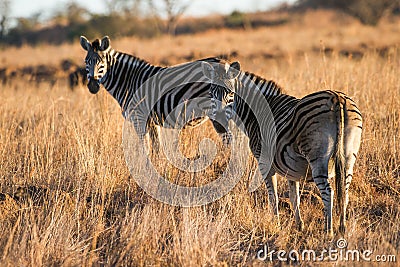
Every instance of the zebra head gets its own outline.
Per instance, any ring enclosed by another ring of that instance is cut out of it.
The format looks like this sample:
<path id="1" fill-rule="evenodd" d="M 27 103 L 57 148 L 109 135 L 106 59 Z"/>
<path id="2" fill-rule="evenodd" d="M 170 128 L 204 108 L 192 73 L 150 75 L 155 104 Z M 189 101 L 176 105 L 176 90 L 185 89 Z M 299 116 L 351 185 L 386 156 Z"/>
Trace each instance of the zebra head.
<path id="1" fill-rule="evenodd" d="M 204 75 L 211 81 L 209 92 L 211 99 L 211 108 L 210 119 L 215 120 L 222 115 L 226 115 L 226 119 L 230 119 L 232 114 L 230 114 L 233 106 L 235 93 L 239 85 L 238 77 L 240 72 L 240 62 L 234 62 L 230 64 L 226 62 L 223 63 L 211 64 L 207 62 L 202 62 L 202 66 Z"/>
<path id="2" fill-rule="evenodd" d="M 110 44 L 110 40 L 108 36 L 103 37 L 101 40 L 97 39 L 90 43 L 86 37 L 82 36 L 80 38 L 80 43 L 83 49 L 87 51 L 87 54 L 85 59 L 86 69 L 88 81 L 88 88 L 91 93 L 96 94 L 99 90 L 102 79 L 107 71 L 107 56 L 111 49 Z"/>

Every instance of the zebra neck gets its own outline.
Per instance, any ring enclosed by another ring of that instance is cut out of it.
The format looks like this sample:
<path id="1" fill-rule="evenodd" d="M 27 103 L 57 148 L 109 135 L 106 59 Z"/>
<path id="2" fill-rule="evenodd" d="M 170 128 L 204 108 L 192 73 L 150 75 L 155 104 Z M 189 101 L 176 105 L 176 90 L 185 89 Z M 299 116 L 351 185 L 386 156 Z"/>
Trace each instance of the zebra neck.
<path id="1" fill-rule="evenodd" d="M 111 50 L 107 59 L 107 65 L 108 67 L 105 75 L 101 82 L 105 88 L 116 100 L 119 104 L 122 110 L 124 110 L 126 105 L 128 105 L 127 100 L 131 98 L 144 82 L 163 68 L 161 67 L 152 65 L 146 61 L 134 56 L 124 53 Z"/>
<path id="2" fill-rule="evenodd" d="M 291 113 L 294 107 L 299 100 L 292 96 L 283 93 L 283 89 L 274 81 L 265 79 L 252 73 L 246 72 L 241 75 L 240 79 L 239 94 L 236 94 L 234 100 L 237 114 L 241 120 L 243 122 L 247 132 L 259 132 L 259 122 L 263 120 L 263 117 L 268 117 L 272 115 L 275 123 L 283 116 L 289 116 Z M 262 109 L 256 111 L 253 109 L 261 109 Z M 261 114 L 261 118 L 257 117 Z M 261 100 L 259 99 L 263 99 L 266 101 Z"/>
<path id="3" fill-rule="evenodd" d="M 252 109 L 254 105 L 262 105 L 267 104 L 270 106 L 275 99 L 285 95 L 282 88 L 278 84 L 272 80 L 267 80 L 255 74 L 248 72 L 241 72 L 239 78 L 239 82 L 235 96 L 235 100 L 237 107 L 238 111 L 243 113 L 242 115 L 248 117 L 247 111 Z M 260 101 L 265 103 L 258 102 Z"/>
<path id="4" fill-rule="evenodd" d="M 284 94 L 282 94 L 275 96 L 269 96 L 265 97 L 267 105 L 260 105 L 260 103 L 254 104 L 248 103 L 239 97 L 235 97 L 236 111 L 237 114 L 243 124 L 244 127 L 248 133 L 252 132 L 255 134 L 261 134 L 260 123 L 264 123 L 264 127 L 268 117 L 269 118 L 274 120 L 274 121 L 277 132 L 280 132 L 285 124 L 287 118 L 291 117 L 294 111 L 296 106 L 300 100 L 292 96 Z M 253 110 L 258 108 L 261 108 L 261 110 Z"/>
<path id="5" fill-rule="evenodd" d="M 244 91 L 249 90 L 258 90 L 263 96 L 267 98 L 270 96 L 275 96 L 283 94 L 283 90 L 275 81 L 266 79 L 253 73 L 247 72 L 241 72 L 240 77 L 239 75 L 240 84 L 239 88 Z"/>

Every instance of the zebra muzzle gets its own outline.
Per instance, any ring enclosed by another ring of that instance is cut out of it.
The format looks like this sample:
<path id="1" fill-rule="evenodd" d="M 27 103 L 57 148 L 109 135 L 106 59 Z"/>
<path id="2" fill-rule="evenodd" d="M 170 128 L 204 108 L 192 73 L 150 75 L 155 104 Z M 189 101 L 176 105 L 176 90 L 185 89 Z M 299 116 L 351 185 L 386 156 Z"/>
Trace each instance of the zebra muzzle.
<path id="1" fill-rule="evenodd" d="M 88 85 L 88 88 L 90 92 L 90 93 L 95 94 L 99 91 L 100 87 L 100 84 L 98 80 L 91 78 L 90 78 L 87 87 Z"/>

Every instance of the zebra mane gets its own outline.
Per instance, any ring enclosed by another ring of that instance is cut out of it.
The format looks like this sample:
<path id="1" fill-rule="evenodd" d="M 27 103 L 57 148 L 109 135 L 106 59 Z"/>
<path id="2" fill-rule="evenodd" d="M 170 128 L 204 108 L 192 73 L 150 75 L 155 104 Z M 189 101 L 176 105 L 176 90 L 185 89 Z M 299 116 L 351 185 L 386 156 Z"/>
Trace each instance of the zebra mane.
<path id="1" fill-rule="evenodd" d="M 207 61 L 205 62 L 213 63 L 217 63 L 224 62 L 226 61 L 218 57 L 206 57 L 208 58 L 197 59 L 196 62 Z"/>
<path id="2" fill-rule="evenodd" d="M 242 78 L 242 82 L 246 82 L 244 81 L 249 80 L 254 84 L 258 86 L 263 92 L 263 93 L 267 93 L 263 91 L 267 90 L 269 96 L 270 94 L 277 95 L 284 94 L 284 92 L 283 88 L 274 81 L 272 80 L 268 80 L 256 74 L 246 71 L 243 76 Z"/>
<path id="3" fill-rule="evenodd" d="M 100 41 L 99 39 L 95 39 L 92 43 L 92 47 L 94 51 L 96 51 L 100 50 Z"/>
<path id="4" fill-rule="evenodd" d="M 138 63 L 142 64 L 142 63 L 146 65 L 150 65 L 154 67 L 162 67 L 154 64 L 153 64 L 146 60 L 134 55 L 128 53 L 115 50 L 114 50 L 118 55 L 123 57 L 125 56 L 130 58 L 134 58 L 135 59 L 135 63 L 138 64 Z"/>

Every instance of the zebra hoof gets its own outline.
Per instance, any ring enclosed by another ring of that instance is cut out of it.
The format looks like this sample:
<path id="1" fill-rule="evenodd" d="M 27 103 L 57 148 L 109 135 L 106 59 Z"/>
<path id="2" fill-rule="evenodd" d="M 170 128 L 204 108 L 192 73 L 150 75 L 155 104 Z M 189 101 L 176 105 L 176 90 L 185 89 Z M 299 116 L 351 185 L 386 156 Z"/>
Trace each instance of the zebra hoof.
<path id="1" fill-rule="evenodd" d="M 281 226 L 279 215 L 274 215 L 274 219 L 276 223 L 276 224 L 280 230 L 281 228 L 282 230 L 282 224 Z"/>
<path id="2" fill-rule="evenodd" d="M 297 223 L 297 230 L 299 231 L 303 231 L 304 229 L 304 223 L 305 222 L 301 221 Z"/>
<path id="3" fill-rule="evenodd" d="M 326 235 L 328 239 L 333 239 L 334 236 L 333 229 L 328 230 L 326 231 Z"/>
<path id="4" fill-rule="evenodd" d="M 346 231 L 346 226 L 341 224 L 339 226 L 339 233 L 342 235 L 344 235 Z"/>

